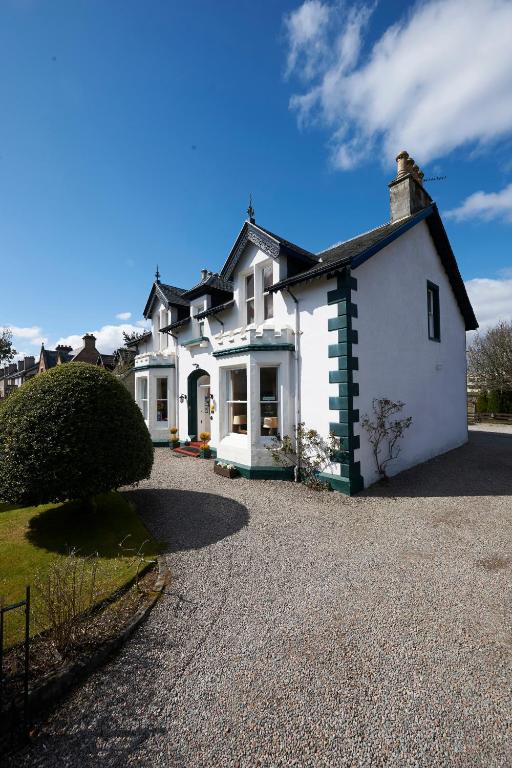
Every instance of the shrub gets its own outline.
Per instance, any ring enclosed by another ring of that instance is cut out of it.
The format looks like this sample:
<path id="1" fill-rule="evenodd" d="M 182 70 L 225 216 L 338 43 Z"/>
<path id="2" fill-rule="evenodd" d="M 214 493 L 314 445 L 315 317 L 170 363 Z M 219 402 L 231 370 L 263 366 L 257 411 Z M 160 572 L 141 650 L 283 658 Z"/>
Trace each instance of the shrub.
<path id="1" fill-rule="evenodd" d="M 126 388 L 108 371 L 86 363 L 69 363 L 54 368 L 28 381 L 0 406 L 0 499 L 7 502 L 30 505 L 81 498 L 86 504 L 94 495 L 148 478 L 153 462 L 153 446 L 140 410 Z"/>
<path id="2" fill-rule="evenodd" d="M 211 438 L 210 432 L 204 431 L 199 434 L 199 438 L 202 444 L 201 446 L 204 450 L 208 448 L 208 444 Z"/>
<path id="3" fill-rule="evenodd" d="M 335 461 L 339 460 L 337 455 L 342 451 L 341 440 L 331 433 L 326 441 L 315 429 L 307 429 L 304 422 L 300 422 L 295 429 L 293 437 L 284 435 L 283 439 L 276 435 L 266 447 L 270 452 L 275 463 L 286 468 L 293 468 L 295 480 L 303 483 L 314 490 L 330 490 L 329 484 L 323 481 L 317 476 Z"/>
<path id="4" fill-rule="evenodd" d="M 372 422 L 366 413 L 361 422 L 363 428 L 367 431 L 378 474 L 383 480 L 387 479 L 386 467 L 389 463 L 397 458 L 401 449 L 399 441 L 403 438 L 405 431 L 412 425 L 412 417 L 406 417 L 398 420 L 392 417 L 401 412 L 405 404 L 400 401 L 395 401 L 385 398 L 380 399 L 374 398 L 372 404 L 374 420 Z"/>

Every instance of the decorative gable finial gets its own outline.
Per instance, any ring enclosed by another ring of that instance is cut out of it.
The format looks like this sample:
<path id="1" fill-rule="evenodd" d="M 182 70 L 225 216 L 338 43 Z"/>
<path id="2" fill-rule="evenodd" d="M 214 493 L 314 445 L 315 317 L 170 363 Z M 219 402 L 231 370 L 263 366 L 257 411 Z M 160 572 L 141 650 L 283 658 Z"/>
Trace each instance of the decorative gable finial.
<path id="1" fill-rule="evenodd" d="M 249 206 L 247 210 L 248 218 L 248 219 L 251 223 L 255 223 L 254 213 L 255 215 L 255 213 L 252 202 L 252 194 L 250 194 L 249 199 Z"/>
<path id="2" fill-rule="evenodd" d="M 158 266 L 158 264 L 157 263 L 155 276 L 157 284 L 158 283 L 160 283 L 160 274 Z"/>

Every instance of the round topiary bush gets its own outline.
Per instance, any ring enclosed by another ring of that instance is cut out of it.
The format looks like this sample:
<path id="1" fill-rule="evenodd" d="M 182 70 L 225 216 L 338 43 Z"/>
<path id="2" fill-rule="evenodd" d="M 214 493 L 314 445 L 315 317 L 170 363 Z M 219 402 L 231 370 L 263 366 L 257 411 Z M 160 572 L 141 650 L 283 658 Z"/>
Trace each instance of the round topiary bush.
<path id="1" fill-rule="evenodd" d="M 35 377 L 11 394 L 0 407 L 0 501 L 31 505 L 72 499 L 90 500 L 94 495 L 147 478 L 151 471 L 154 453 L 150 436 L 139 408 L 126 388 L 109 371 L 84 363 L 67 363 Z"/>

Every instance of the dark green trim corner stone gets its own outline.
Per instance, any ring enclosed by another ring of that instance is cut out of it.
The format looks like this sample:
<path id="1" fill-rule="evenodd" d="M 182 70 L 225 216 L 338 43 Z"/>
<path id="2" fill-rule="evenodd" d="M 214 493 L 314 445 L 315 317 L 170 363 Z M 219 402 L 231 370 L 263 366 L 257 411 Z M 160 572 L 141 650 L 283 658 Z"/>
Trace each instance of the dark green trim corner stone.
<path id="1" fill-rule="evenodd" d="M 337 304 L 337 316 L 328 320 L 328 330 L 333 333 L 333 343 L 328 345 L 328 357 L 337 361 L 337 370 L 329 371 L 329 383 L 338 385 L 338 396 L 329 396 L 329 410 L 337 413 L 337 420 L 329 423 L 330 432 L 341 439 L 341 448 L 333 458 L 339 465 L 339 474 L 320 473 L 320 478 L 328 483 L 333 489 L 351 496 L 364 488 L 364 482 L 360 472 L 360 463 L 355 460 L 355 452 L 360 446 L 360 438 L 354 434 L 354 424 L 359 421 L 359 410 L 355 408 L 353 399 L 359 395 L 359 385 L 353 382 L 353 371 L 359 369 L 359 359 L 353 353 L 353 349 L 358 343 L 358 332 L 352 328 L 352 318 L 357 317 L 357 305 L 353 300 L 353 292 L 357 291 L 357 280 L 350 275 L 350 270 L 346 269 L 342 274 L 338 275 L 336 289 L 327 292 L 328 305 Z"/>

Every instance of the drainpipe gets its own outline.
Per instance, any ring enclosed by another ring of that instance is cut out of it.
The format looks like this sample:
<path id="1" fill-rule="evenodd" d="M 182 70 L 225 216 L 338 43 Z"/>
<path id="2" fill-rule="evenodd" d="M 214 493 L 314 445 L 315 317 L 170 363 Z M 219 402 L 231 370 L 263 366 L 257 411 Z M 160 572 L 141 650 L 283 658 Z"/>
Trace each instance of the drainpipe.
<path id="1" fill-rule="evenodd" d="M 175 341 L 175 351 L 176 349 L 175 357 L 176 361 L 175 370 L 175 400 L 176 418 L 176 422 L 175 426 L 177 427 L 179 436 L 179 373 L 179 348 L 178 337 L 170 331 L 165 331 L 166 334 L 172 337 Z"/>
<path id="2" fill-rule="evenodd" d="M 299 302 L 288 286 L 286 290 L 295 303 L 295 348 L 294 352 L 295 366 L 295 407 L 296 431 L 301 421 L 301 409 L 300 386 L 300 319 Z M 301 464 L 300 445 L 298 442 L 297 447 L 297 465 L 294 469 L 294 481 L 299 483 L 300 468 Z"/>

